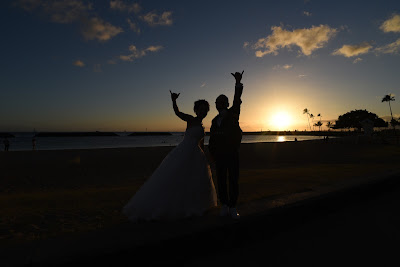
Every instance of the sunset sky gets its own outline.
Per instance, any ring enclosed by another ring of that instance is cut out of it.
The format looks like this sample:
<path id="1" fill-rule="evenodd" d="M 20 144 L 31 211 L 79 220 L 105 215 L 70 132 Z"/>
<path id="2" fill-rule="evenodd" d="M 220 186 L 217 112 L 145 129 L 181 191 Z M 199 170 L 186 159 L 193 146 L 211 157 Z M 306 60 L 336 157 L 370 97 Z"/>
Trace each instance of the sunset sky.
<path id="1" fill-rule="evenodd" d="M 214 103 L 218 94 L 226 94 L 232 103 L 235 79 L 229 73 L 244 70 L 243 82 L 244 86 L 240 123 L 243 131 L 276 130 L 305 130 L 308 124 L 302 109 L 307 108 L 315 115 L 321 113 L 323 121 L 334 121 L 339 115 L 355 109 L 365 109 L 387 119 L 390 113 L 388 104 L 380 101 L 388 93 L 395 95 L 396 101 L 391 103 L 394 115 L 400 117 L 400 67 L 400 0 L 354 1 L 194 1 L 48 0 L 1 1 L 0 8 L 1 41 L 0 82 L 0 131 L 127 131 L 183 131 L 186 125 L 173 112 L 169 90 L 179 93 L 178 104 L 182 112 L 193 114 L 193 102 L 204 98 L 212 105 L 203 125 L 208 132 L 213 117 L 217 114 Z"/>

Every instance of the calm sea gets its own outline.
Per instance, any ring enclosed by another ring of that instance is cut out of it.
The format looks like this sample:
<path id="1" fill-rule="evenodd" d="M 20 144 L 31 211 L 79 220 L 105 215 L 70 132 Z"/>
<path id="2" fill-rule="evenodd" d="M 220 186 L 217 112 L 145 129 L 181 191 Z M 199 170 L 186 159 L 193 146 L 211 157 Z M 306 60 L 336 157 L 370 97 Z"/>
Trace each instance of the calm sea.
<path id="1" fill-rule="evenodd" d="M 127 136 L 130 132 L 124 132 L 120 133 L 116 133 L 120 136 L 92 137 L 36 137 L 36 150 L 51 150 L 74 149 L 95 149 L 99 148 L 142 147 L 167 146 L 175 146 L 183 140 L 184 133 L 180 132 L 175 132 L 170 136 Z M 254 135 L 243 135 L 242 143 L 275 142 L 279 142 L 294 141 L 295 137 L 299 141 L 321 139 L 324 137 L 318 136 L 296 136 L 294 135 L 288 136 Z M 16 136 L 13 138 L 9 138 L 10 144 L 10 151 L 15 151 L 32 150 L 32 141 L 33 133 L 11 133 Z M 205 136 L 205 144 L 208 144 L 209 137 Z M 4 149 L 2 142 L 0 151 Z"/>

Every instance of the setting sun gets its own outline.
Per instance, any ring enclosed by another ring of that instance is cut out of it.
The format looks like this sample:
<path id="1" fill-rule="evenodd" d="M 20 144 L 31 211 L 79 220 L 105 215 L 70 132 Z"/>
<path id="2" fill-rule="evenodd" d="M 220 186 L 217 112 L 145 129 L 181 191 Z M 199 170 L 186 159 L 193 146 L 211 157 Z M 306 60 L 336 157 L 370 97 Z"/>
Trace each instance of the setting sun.
<path id="1" fill-rule="evenodd" d="M 290 126 L 292 121 L 290 116 L 288 113 L 284 112 L 278 112 L 273 115 L 271 119 L 271 124 L 274 130 L 285 130 Z"/>

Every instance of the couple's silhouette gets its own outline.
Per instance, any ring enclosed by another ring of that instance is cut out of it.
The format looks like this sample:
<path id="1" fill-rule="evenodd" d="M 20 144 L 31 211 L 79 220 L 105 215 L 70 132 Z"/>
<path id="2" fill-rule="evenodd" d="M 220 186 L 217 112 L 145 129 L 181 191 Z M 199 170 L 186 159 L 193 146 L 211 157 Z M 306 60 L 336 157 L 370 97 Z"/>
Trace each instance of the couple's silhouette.
<path id="1" fill-rule="evenodd" d="M 180 111 L 177 104 L 177 98 L 181 95 L 170 91 L 175 113 L 180 118 L 188 123 L 183 141 L 170 152 L 150 177 L 123 208 L 123 212 L 131 221 L 150 220 L 171 220 L 194 216 L 200 216 L 209 209 L 217 206 L 217 196 L 210 167 L 204 152 L 204 138 L 205 134 L 202 122 L 209 110 L 209 103 L 205 100 L 199 100 L 194 103 L 194 110 L 196 117 Z M 218 96 L 215 103 L 219 113 L 212 121 L 209 143 L 210 161 L 215 162 L 218 185 L 218 196 L 221 206 L 220 215 L 225 216 L 229 215 L 237 220 L 240 216 L 236 209 L 236 205 L 238 197 L 239 159 L 238 152 L 242 136 L 242 132 L 239 125 L 241 98 L 243 87 L 241 80 L 244 71 L 232 74 L 236 80 L 234 98 L 232 107 L 230 109 L 228 98 L 224 95 Z M 229 180 L 229 191 L 226 185 Z"/>

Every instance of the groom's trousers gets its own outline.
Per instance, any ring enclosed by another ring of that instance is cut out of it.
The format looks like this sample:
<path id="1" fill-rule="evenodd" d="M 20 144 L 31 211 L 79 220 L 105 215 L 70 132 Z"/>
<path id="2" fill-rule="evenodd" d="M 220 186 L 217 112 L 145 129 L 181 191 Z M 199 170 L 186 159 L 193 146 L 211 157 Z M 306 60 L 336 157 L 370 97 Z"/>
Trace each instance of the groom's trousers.
<path id="1" fill-rule="evenodd" d="M 239 177 L 239 153 L 237 151 L 230 153 L 222 153 L 216 156 L 216 169 L 218 184 L 218 196 L 221 203 L 226 205 L 229 207 L 235 207 L 238 199 L 239 191 L 238 181 Z M 228 191 L 228 187 L 227 182 L 229 182 L 229 193 Z"/>

